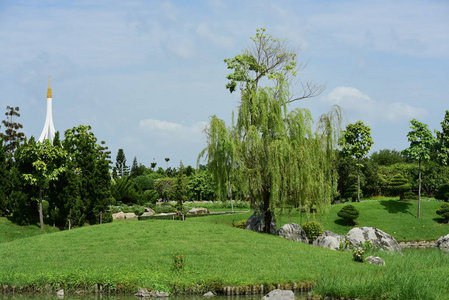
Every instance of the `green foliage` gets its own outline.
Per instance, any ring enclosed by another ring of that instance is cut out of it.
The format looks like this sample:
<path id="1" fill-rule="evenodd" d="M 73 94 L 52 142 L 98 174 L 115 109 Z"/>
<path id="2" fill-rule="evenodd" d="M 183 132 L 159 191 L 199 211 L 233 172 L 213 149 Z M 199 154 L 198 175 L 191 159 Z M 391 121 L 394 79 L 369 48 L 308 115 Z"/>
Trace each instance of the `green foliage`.
<path id="1" fill-rule="evenodd" d="M 361 121 L 357 121 L 356 123 L 347 125 L 346 129 L 343 133 L 342 138 L 339 143 L 342 147 L 341 154 L 348 156 L 352 156 L 356 160 L 357 174 L 357 201 L 361 202 L 360 201 L 360 169 L 363 167 L 362 160 L 366 155 L 369 151 L 374 143 L 371 136 L 371 128 L 367 126 Z"/>
<path id="2" fill-rule="evenodd" d="M 339 217 L 345 219 L 349 225 L 354 225 L 356 224 L 355 221 L 359 216 L 359 211 L 352 205 L 345 205 L 337 214 Z"/>
<path id="3" fill-rule="evenodd" d="M 443 203 L 440 208 L 436 211 L 437 214 L 442 216 L 443 217 L 444 217 L 446 223 L 449 223 L 449 204 L 447 203 Z"/>
<path id="4" fill-rule="evenodd" d="M 442 200 L 448 202 L 449 200 L 449 183 L 445 184 L 440 187 L 435 195 L 435 198 L 439 200 Z"/>
<path id="5" fill-rule="evenodd" d="M 119 149 L 116 156 L 116 161 L 114 171 L 114 173 L 118 175 L 117 176 L 121 178 L 128 175 L 129 173 L 129 166 L 126 165 L 126 157 L 123 149 Z"/>
<path id="6" fill-rule="evenodd" d="M 111 188 L 112 197 L 117 201 L 127 204 L 139 204 L 143 203 L 141 195 L 138 191 L 135 183 L 132 178 L 128 176 L 118 177 L 113 181 Z"/>
<path id="7" fill-rule="evenodd" d="M 147 203 L 154 204 L 156 203 L 158 199 L 158 195 L 157 191 L 153 190 L 145 190 L 143 193 L 142 200 L 143 198 L 143 203 Z"/>
<path id="8" fill-rule="evenodd" d="M 185 258 L 183 254 L 174 254 L 172 255 L 173 259 L 173 270 L 176 272 L 180 272 L 184 270 L 185 266 Z"/>
<path id="9" fill-rule="evenodd" d="M 0 137 L 5 143 L 5 148 L 6 152 L 10 154 L 14 153 L 15 149 L 23 142 L 25 138 L 25 134 L 20 131 L 23 127 L 23 125 L 15 121 L 16 118 L 20 117 L 19 111 L 19 107 L 13 107 L 7 106 L 7 112 L 5 113 L 6 119 L 1 121 L 5 128 L 5 133 L 0 133 Z"/>
<path id="10" fill-rule="evenodd" d="M 409 184 L 407 179 L 405 178 L 400 174 L 397 174 L 391 179 L 390 184 L 390 188 L 393 195 L 395 195 L 399 194 L 399 200 L 406 200 L 405 193 L 411 190 L 411 185 Z"/>
<path id="11" fill-rule="evenodd" d="M 362 248 L 354 248 L 352 252 L 353 257 L 353 261 L 358 262 L 364 262 L 364 258 L 365 252 Z"/>
<path id="12" fill-rule="evenodd" d="M 353 202 L 357 201 L 357 197 L 360 192 L 360 197 L 363 197 L 363 192 L 361 191 L 359 192 L 356 184 L 352 184 L 354 185 L 349 186 L 345 192 L 343 197 L 347 199 L 351 199 L 352 203 Z"/>
<path id="13" fill-rule="evenodd" d="M 244 229 L 246 228 L 247 219 L 242 219 L 244 220 L 240 220 L 236 222 L 233 221 L 232 224 L 232 226 L 237 228 Z"/>
<path id="14" fill-rule="evenodd" d="M 161 179 L 157 179 L 154 183 L 155 189 L 158 193 L 159 198 L 163 201 L 167 201 L 172 200 L 175 198 L 175 189 L 174 187 L 175 183 L 175 179 L 173 178 L 162 178 Z"/>
<path id="15" fill-rule="evenodd" d="M 312 241 L 321 236 L 324 230 L 323 226 L 319 222 L 315 221 L 309 221 L 302 224 L 301 225 L 301 226 L 304 230 L 308 239 Z"/>
<path id="16" fill-rule="evenodd" d="M 418 200 L 418 196 L 413 192 L 412 191 L 408 191 L 404 193 L 404 196 L 405 200 Z"/>
<path id="17" fill-rule="evenodd" d="M 406 161 L 405 158 L 401 152 L 393 149 L 393 150 L 388 149 L 384 149 L 382 150 L 376 151 L 371 154 L 370 159 L 375 163 L 379 165 L 388 166 L 398 163 L 403 163 Z"/>
<path id="18" fill-rule="evenodd" d="M 444 119 L 441 123 L 441 127 L 442 127 L 441 131 L 436 131 L 437 140 L 436 144 L 438 161 L 445 165 L 449 165 L 449 110 L 446 110 Z"/>

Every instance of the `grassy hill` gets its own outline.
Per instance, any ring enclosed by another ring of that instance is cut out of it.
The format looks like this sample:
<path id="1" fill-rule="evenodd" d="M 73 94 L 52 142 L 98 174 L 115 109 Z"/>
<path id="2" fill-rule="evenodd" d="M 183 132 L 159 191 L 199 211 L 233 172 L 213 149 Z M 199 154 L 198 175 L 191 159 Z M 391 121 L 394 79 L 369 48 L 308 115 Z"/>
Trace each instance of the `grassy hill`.
<path id="1" fill-rule="evenodd" d="M 316 282 L 316 293 L 337 296 L 384 299 L 444 299 L 449 290 L 445 283 L 449 273 L 449 255 L 436 251 L 406 251 L 403 255 L 381 252 L 375 253 L 386 260 L 386 267 L 352 262 L 352 253 L 328 250 L 286 240 L 276 236 L 256 233 L 232 227 L 230 223 L 248 218 L 251 213 L 241 214 L 195 218 L 184 221 L 153 220 L 146 221 L 128 220 L 17 239 L 0 243 L 0 285 L 14 286 L 19 289 L 53 290 L 60 286 L 73 291 L 78 289 L 89 290 L 95 284 L 101 284 L 105 289 L 130 292 L 135 292 L 140 287 L 159 289 L 171 292 L 192 290 L 205 291 L 212 289 L 221 291 L 224 286 L 240 286 L 296 282 Z M 434 212 L 441 202 L 423 202 L 423 219 L 413 218 L 415 202 L 395 204 L 386 200 L 365 202 L 356 204 L 361 213 L 359 224 L 363 226 L 374 226 L 394 235 L 392 229 L 410 239 L 422 236 L 429 240 L 448 233 L 448 225 L 439 223 Z M 350 228 L 339 222 L 336 213 L 343 205 L 329 207 L 328 213 L 317 217 L 326 229 L 345 234 Z M 281 218 L 281 223 L 305 221 L 306 216 L 290 213 Z M 175 254 L 185 255 L 184 270 L 176 271 L 173 267 Z M 8 223 L 3 219 L 0 223 L 0 231 Z M 404 233 L 401 228 L 408 228 Z"/>

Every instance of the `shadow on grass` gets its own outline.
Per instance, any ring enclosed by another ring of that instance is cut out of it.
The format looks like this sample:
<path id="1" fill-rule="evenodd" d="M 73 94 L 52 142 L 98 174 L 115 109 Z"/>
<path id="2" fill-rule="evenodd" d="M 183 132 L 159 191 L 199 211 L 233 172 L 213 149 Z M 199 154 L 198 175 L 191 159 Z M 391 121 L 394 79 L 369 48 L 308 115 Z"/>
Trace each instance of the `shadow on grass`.
<path id="1" fill-rule="evenodd" d="M 393 200 L 384 200 L 379 202 L 384 208 L 386 210 L 390 213 L 406 213 L 415 216 L 415 215 L 411 213 L 408 209 L 412 206 L 412 204 L 408 202 Z"/>
<path id="2" fill-rule="evenodd" d="M 344 219 L 337 219 L 333 222 L 336 224 L 341 226 L 350 227 L 354 227 L 354 226 L 350 224 Z"/>
<path id="3" fill-rule="evenodd" d="M 437 218 L 433 218 L 432 220 L 440 224 L 448 224 L 448 222 L 445 222 L 447 221 L 443 218 L 435 217 Z"/>

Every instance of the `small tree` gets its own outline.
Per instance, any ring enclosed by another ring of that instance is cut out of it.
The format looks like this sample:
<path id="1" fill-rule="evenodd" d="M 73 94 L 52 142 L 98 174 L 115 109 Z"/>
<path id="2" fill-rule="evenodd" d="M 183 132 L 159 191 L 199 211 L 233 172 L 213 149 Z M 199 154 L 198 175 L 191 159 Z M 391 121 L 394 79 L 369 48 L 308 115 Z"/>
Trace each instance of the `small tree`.
<path id="1" fill-rule="evenodd" d="M 400 201 L 405 200 L 405 193 L 411 190 L 411 185 L 407 182 L 409 181 L 400 174 L 397 174 L 391 179 L 390 184 L 389 183 L 391 192 L 395 195 L 399 194 L 399 199 Z"/>
<path id="2" fill-rule="evenodd" d="M 356 184 L 354 184 L 349 187 L 348 188 L 345 192 L 343 196 L 343 197 L 347 199 L 351 199 L 352 202 L 356 202 L 357 200 L 357 198 L 360 194 L 360 197 L 363 197 L 363 195 L 362 191 L 359 192 Z"/>
<path id="3" fill-rule="evenodd" d="M 428 129 L 428 125 L 420 122 L 415 119 L 410 121 L 411 126 L 410 127 L 411 131 L 407 134 L 410 144 L 409 148 L 406 149 L 402 152 L 406 155 L 411 159 L 418 162 L 419 181 L 418 198 L 418 208 L 417 217 L 420 218 L 421 204 L 421 185 L 422 163 L 430 160 L 430 153 L 435 143 L 435 139 L 432 134 L 432 132 Z"/>
<path id="4" fill-rule="evenodd" d="M 337 214 L 339 217 L 345 219 L 349 225 L 353 226 L 357 224 L 355 221 L 358 218 L 359 214 L 358 210 L 352 205 L 347 205 L 343 207 Z"/>
<path id="5" fill-rule="evenodd" d="M 184 212 L 183 203 L 187 198 L 187 186 L 185 177 L 184 172 L 184 166 L 181 160 L 174 188 L 174 192 L 177 203 L 177 211 L 181 220 L 184 220 Z"/>
<path id="6" fill-rule="evenodd" d="M 441 205 L 441 208 L 436 211 L 437 214 L 442 216 L 443 217 L 444 217 L 446 223 L 449 223 L 449 204 L 447 203 L 445 203 Z"/>
<path id="7" fill-rule="evenodd" d="M 0 133 L 0 137 L 4 139 L 6 150 L 9 154 L 13 153 L 19 144 L 24 141 L 25 133 L 18 131 L 23 128 L 22 124 L 15 122 L 15 118 L 20 117 L 19 111 L 19 107 L 13 107 L 7 106 L 7 112 L 5 113 L 6 119 L 2 121 L 5 127 L 5 133 Z"/>
<path id="8" fill-rule="evenodd" d="M 439 162 L 443 164 L 444 165 L 449 165 L 449 110 L 446 110 L 444 119 L 441 123 L 442 130 L 440 131 L 436 131 L 437 141 L 437 155 Z"/>
<path id="9" fill-rule="evenodd" d="M 353 156 L 356 160 L 357 174 L 357 201 L 360 202 L 360 170 L 363 166 L 362 161 L 363 157 L 367 154 L 371 147 L 374 143 L 371 136 L 371 131 L 370 127 L 366 126 L 362 121 L 358 121 L 354 124 L 348 124 L 345 131 L 343 132 L 343 136 L 339 143 L 342 147 L 342 151 L 343 155 Z"/>
<path id="10" fill-rule="evenodd" d="M 126 166 L 126 157 L 123 149 L 119 149 L 116 157 L 116 161 L 115 168 L 117 175 L 121 178 L 128 175 L 129 168 L 130 167 Z"/>

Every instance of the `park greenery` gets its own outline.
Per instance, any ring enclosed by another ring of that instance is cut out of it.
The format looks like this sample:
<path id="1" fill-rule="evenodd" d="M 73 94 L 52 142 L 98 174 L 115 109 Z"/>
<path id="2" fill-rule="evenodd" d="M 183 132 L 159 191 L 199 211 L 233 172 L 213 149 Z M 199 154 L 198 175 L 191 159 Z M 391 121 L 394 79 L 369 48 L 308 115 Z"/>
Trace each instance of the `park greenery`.
<path id="1" fill-rule="evenodd" d="M 326 230 L 345 235 L 354 225 L 380 228 L 400 241 L 435 240 L 448 233 L 449 199 L 449 109 L 434 135 L 427 125 L 414 119 L 410 121 L 409 148 L 403 150 L 385 149 L 369 153 L 372 145 L 371 129 L 360 120 L 341 129 L 342 109 L 336 105 L 314 123 L 309 110 L 291 107 L 292 102 L 317 96 L 324 90 L 322 85 L 303 82 L 299 93 L 294 91 L 293 81 L 301 69 L 297 54 L 289 48 L 287 42 L 258 29 L 248 48 L 240 54 L 224 60 L 230 72 L 226 88 L 231 92 L 240 92 L 240 99 L 230 125 L 213 115 L 206 130 L 207 146 L 199 155 L 207 164 L 194 167 L 175 161 L 176 168 L 169 166 L 170 158 L 165 158 L 166 166 L 157 166 L 157 162 L 140 163 L 136 157 L 128 164 L 124 149 L 119 149 L 114 159 L 105 142 L 97 139 L 90 126 L 82 125 L 57 133 L 53 141 L 37 142 L 33 136 L 26 137 L 19 122 L 19 107 L 7 107 L 0 140 L 0 285 L 30 291 L 51 291 L 61 287 L 72 291 L 89 289 L 96 284 L 109 291 L 132 292 L 141 286 L 176 293 L 222 291 L 225 286 L 274 285 L 278 283 L 313 285 L 315 293 L 336 297 L 381 299 L 439 299 L 449 292 L 444 280 L 449 274 L 449 256 L 438 251 L 393 253 L 376 253 L 388 262 L 383 268 L 353 262 L 351 252 L 333 251 L 241 229 L 254 213 L 262 218 L 262 232 L 270 233 L 271 223 L 278 227 L 291 222 L 301 224 L 312 242 Z M 120 211 L 142 214 L 149 207 L 157 213 L 176 212 L 177 218 L 151 218 L 113 221 L 112 214 Z M 237 210 L 241 213 L 188 218 L 186 214 L 191 207 L 202 207 L 217 211 Z M 364 249 L 357 257 L 370 253 L 375 249 Z"/>

